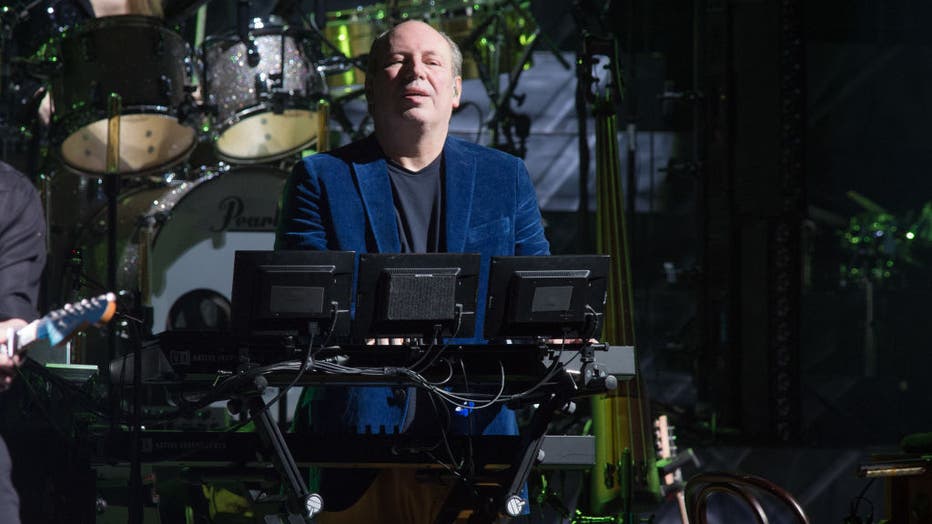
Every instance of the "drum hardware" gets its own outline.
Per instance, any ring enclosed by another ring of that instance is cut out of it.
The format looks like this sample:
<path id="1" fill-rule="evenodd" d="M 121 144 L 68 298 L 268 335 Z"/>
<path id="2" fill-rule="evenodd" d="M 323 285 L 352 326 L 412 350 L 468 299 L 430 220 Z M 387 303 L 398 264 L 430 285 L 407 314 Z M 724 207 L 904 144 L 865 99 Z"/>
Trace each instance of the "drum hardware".
<path id="1" fill-rule="evenodd" d="M 318 126 L 317 133 L 317 151 L 320 152 L 329 150 L 330 146 L 330 140 L 328 123 L 330 112 L 330 101 L 323 99 L 318 102 L 318 118 L 317 122 Z"/>
<path id="2" fill-rule="evenodd" d="M 518 106 L 522 105 L 525 95 L 516 95 L 515 90 L 522 73 L 531 62 L 532 53 L 541 42 L 545 43 L 559 62 L 566 69 L 570 69 L 570 65 L 560 54 L 555 44 L 544 36 L 533 14 L 520 0 L 503 0 L 498 7 L 509 7 L 517 18 L 531 21 L 528 25 L 534 26 L 533 32 L 521 38 L 521 52 L 508 73 L 508 81 L 504 89 L 500 89 L 498 70 L 500 59 L 495 56 L 498 51 L 490 53 L 486 65 L 475 45 L 493 24 L 499 24 L 501 15 L 493 10 L 469 35 L 463 45 L 464 51 L 474 55 L 480 78 L 492 102 L 493 112 L 486 123 L 491 132 L 492 146 L 515 154 L 523 158 L 526 153 L 526 140 L 529 135 L 530 121 L 527 115 L 516 113 L 511 108 L 511 100 L 515 100 Z M 499 39 L 503 39 L 508 26 L 506 22 L 506 31 L 495 31 Z"/>
<path id="3" fill-rule="evenodd" d="M 108 113 L 106 143 L 106 175 L 103 179 L 107 201 L 107 289 L 116 290 L 117 270 L 117 199 L 119 191 L 119 179 L 122 106 L 122 98 L 117 92 L 111 92 L 108 98 Z M 138 443 L 139 433 L 141 429 L 141 397 L 142 393 L 141 368 L 141 345 L 137 344 L 134 355 L 133 396 L 133 412 L 132 429 L 134 443 Z M 141 465 L 139 459 L 138 446 L 134 446 L 134 450 L 132 454 L 129 487 L 130 499 L 137 499 L 141 492 Z M 120 385 L 109 380 L 108 387 L 108 399 L 110 399 L 110 413 L 114 415 L 119 414 L 121 407 L 120 395 L 116 393 Z M 115 360 L 117 356 L 117 330 L 112 326 L 107 326 L 107 342 L 109 361 Z M 130 522 L 141 522 L 141 515 L 135 516 L 142 508 L 131 510 Z M 111 416 L 110 430 L 115 431 L 118 425 L 119 416 Z"/>
<path id="4" fill-rule="evenodd" d="M 344 55 L 341 54 L 325 58 L 319 61 L 316 66 L 319 73 L 320 73 L 327 77 L 342 74 L 352 70 L 355 65 L 351 60 Z"/>
<path id="5" fill-rule="evenodd" d="M 108 116 L 106 142 L 106 170 L 107 176 L 103 179 L 107 201 L 107 288 L 111 290 L 117 289 L 116 284 L 117 232 L 117 198 L 119 191 L 119 177 L 117 176 L 120 163 L 120 135 L 122 111 L 122 97 L 116 93 L 111 93 L 108 102 Z M 108 353 L 112 361 L 116 356 L 116 331 L 108 327 Z"/>
<path id="6" fill-rule="evenodd" d="M 357 69 L 350 67 L 341 73 L 329 76 L 327 80 L 330 87 L 337 87 L 363 84 L 365 80 L 366 58 L 374 39 L 382 29 L 384 12 L 378 4 L 347 12 L 339 11 L 326 14 L 323 31 L 309 16 L 305 19 L 322 43 L 333 53 L 335 58 L 345 60 Z"/>
<path id="7" fill-rule="evenodd" d="M 249 67 L 254 68 L 258 65 L 260 60 L 259 53 L 255 40 L 249 30 L 263 27 L 260 19 L 254 19 L 250 25 L 249 15 L 250 5 L 250 0 L 237 0 L 237 34 L 241 43 L 245 44 L 247 61 Z"/>

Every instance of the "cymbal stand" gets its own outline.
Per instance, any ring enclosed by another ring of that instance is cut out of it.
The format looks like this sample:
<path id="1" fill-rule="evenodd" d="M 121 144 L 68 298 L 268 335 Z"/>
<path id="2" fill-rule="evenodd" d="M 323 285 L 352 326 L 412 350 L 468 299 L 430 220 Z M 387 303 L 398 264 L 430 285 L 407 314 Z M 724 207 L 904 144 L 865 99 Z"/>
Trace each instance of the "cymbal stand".
<path id="1" fill-rule="evenodd" d="M 534 21 L 535 29 L 522 51 L 520 59 L 508 73 L 508 82 L 504 90 L 500 90 L 498 63 L 502 46 L 500 41 L 496 46 L 496 51 L 489 56 L 489 65 L 482 62 L 480 54 L 475 48 L 475 42 L 488 31 L 488 27 L 494 23 L 500 26 L 495 32 L 500 40 L 508 31 L 506 22 L 502 18 L 501 10 L 496 10 L 475 27 L 462 46 L 474 56 L 482 83 L 488 94 L 493 107 L 493 112 L 485 124 L 489 127 L 492 137 L 491 142 L 492 146 L 522 157 L 527 153 L 525 143 L 530 131 L 530 118 L 526 115 L 515 113 L 511 108 L 510 102 L 514 98 L 521 106 L 526 95 L 515 95 L 515 90 L 521 75 L 531 59 L 533 53 L 539 43 L 544 42 L 561 65 L 568 70 L 571 66 L 560 54 L 556 44 L 543 34 L 533 14 L 521 4 L 520 0 L 505 0 L 503 4 L 511 7 L 519 16 Z M 512 128 L 517 136 L 519 143 L 515 144 Z M 503 135 L 505 143 L 500 142 Z"/>
<path id="2" fill-rule="evenodd" d="M 118 224 L 117 199 L 120 189 L 120 138 L 122 103 L 122 97 L 117 93 L 110 93 L 108 100 L 108 118 L 106 160 L 106 173 L 103 179 L 107 203 L 107 288 L 113 290 L 117 289 L 117 244 Z M 141 387 L 142 362 L 141 347 L 137 347 L 133 362 L 133 404 L 132 443 L 130 457 L 128 520 L 129 524 L 141 524 L 143 520 L 141 469 L 139 450 L 140 440 Z M 121 395 L 116 395 L 116 385 L 111 381 L 109 388 L 111 411 L 111 430 L 115 431 L 121 409 Z M 114 361 L 117 356 L 117 335 L 118 325 L 111 325 L 108 329 L 108 362 Z"/>
<path id="3" fill-rule="evenodd" d="M 106 285 L 108 289 L 113 290 L 117 289 L 117 230 L 118 226 L 117 207 L 117 198 L 119 191 L 120 123 L 120 116 L 122 108 L 122 100 L 119 94 L 111 93 L 108 102 L 108 118 L 106 160 L 106 173 L 103 179 L 107 205 L 107 256 L 106 260 L 107 270 Z M 111 430 L 115 429 L 118 422 L 117 415 L 120 411 L 119 398 L 115 390 L 115 384 L 111 381 L 107 394 L 111 404 Z M 108 363 L 116 359 L 117 324 L 110 324 L 108 328 Z"/>

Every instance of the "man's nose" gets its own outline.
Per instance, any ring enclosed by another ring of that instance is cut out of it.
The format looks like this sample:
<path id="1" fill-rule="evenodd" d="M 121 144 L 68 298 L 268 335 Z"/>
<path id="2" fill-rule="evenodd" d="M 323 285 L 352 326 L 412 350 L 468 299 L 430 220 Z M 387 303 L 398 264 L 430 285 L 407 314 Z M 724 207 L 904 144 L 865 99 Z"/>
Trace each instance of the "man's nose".
<path id="1" fill-rule="evenodd" d="M 411 78 L 424 78 L 426 74 L 426 65 L 422 61 L 418 60 L 412 60 L 408 69 L 408 73 Z"/>

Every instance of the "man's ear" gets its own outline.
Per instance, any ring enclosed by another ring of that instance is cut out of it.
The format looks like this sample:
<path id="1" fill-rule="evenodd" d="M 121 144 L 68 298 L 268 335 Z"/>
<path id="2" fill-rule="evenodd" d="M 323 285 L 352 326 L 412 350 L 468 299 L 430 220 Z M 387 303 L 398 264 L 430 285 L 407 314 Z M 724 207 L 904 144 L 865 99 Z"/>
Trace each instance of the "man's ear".
<path id="1" fill-rule="evenodd" d="M 453 85 L 453 107 L 455 108 L 459 107 L 460 103 L 460 98 L 462 90 L 462 77 L 455 77 Z"/>

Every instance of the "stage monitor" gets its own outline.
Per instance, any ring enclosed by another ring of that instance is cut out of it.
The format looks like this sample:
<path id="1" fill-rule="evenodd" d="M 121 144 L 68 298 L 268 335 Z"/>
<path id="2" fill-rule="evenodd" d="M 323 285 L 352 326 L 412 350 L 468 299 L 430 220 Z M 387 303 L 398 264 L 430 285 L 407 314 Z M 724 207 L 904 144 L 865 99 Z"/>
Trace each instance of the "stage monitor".
<path id="1" fill-rule="evenodd" d="M 232 315 L 234 323 L 234 335 L 242 339 L 253 336 L 294 334 L 300 336 L 329 334 L 333 337 L 349 336 L 351 298 L 355 256 L 353 252 L 296 250 L 292 251 L 235 251 L 232 299 Z"/>
<path id="2" fill-rule="evenodd" d="M 491 261 L 483 336 L 490 340 L 525 337 L 570 338 L 590 338 L 599 336 L 606 295 L 609 255 L 557 255 L 551 256 L 519 256 L 493 257 Z"/>
<path id="3" fill-rule="evenodd" d="M 430 341 L 438 337 L 472 337 L 474 332 L 480 255 L 476 254 L 427 253 L 423 254 L 361 254 L 359 261 L 355 316 L 353 330 L 354 338 L 360 342 L 371 339 L 401 337 L 415 337 Z"/>

